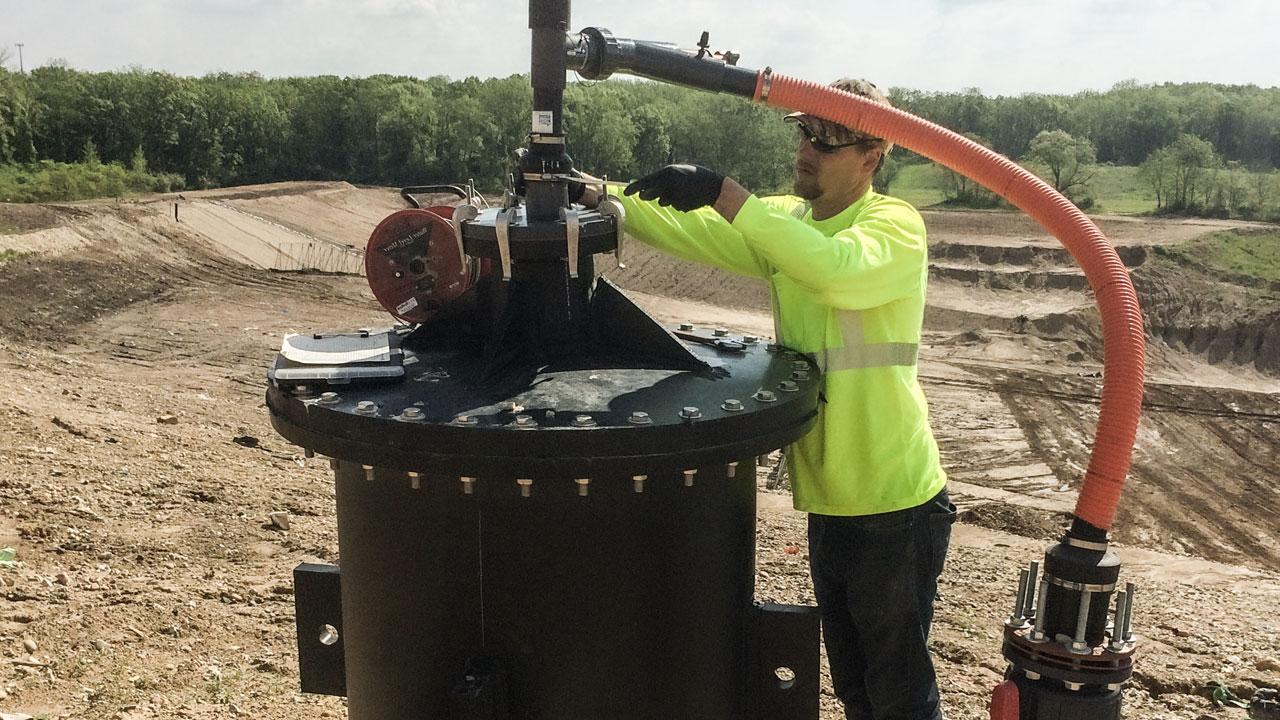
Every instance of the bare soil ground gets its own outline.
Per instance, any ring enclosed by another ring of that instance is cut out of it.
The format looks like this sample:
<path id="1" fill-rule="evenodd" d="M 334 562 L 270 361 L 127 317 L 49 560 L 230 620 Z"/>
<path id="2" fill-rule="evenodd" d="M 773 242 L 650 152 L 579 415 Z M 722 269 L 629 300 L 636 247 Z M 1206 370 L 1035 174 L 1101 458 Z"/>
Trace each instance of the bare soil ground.
<path id="1" fill-rule="evenodd" d="M 227 718 L 243 716 L 289 720 L 344 716 L 342 700 L 298 694 L 290 572 L 298 562 L 337 560 L 331 471 L 272 433 L 262 403 L 266 367 L 284 333 L 387 323 L 360 277 L 273 272 L 228 250 L 222 230 L 172 220 L 172 197 L 148 203 L 0 206 L 0 246 L 28 253 L 0 264 L 0 363 L 7 381 L 0 393 L 0 545 L 15 548 L 18 565 L 0 569 L 0 711 L 54 718 Z M 1246 698 L 1255 687 L 1280 685 L 1280 451 L 1280 387 L 1266 340 L 1275 298 L 1169 274 L 1136 250 L 1130 259 L 1155 319 L 1148 405 L 1117 532 L 1126 576 L 1139 584 L 1138 630 L 1144 637 L 1138 674 L 1126 691 L 1127 718 L 1242 718 L 1243 711 L 1212 708 L 1207 683 L 1221 680 Z M 936 268 L 921 373 L 961 515 L 943 584 L 933 639 L 949 718 L 977 720 L 1002 670 L 998 637 L 1019 567 L 1038 555 L 1071 509 L 1096 418 L 1099 350 L 1090 298 L 1046 239 L 1005 215 L 930 212 Z M 627 247 L 627 270 L 610 272 L 659 318 L 772 334 L 764 286 L 659 257 L 634 243 Z M 317 243 L 359 245 L 380 216 L 400 205 L 391 191 L 309 183 L 184 194 L 180 214 L 199 203 L 223 203 Z M 811 602 L 802 516 L 790 510 L 789 496 L 761 490 L 757 594 L 762 601 Z M 1113 232 L 1137 248 L 1221 228 L 1125 220 Z M 289 531 L 274 529 L 265 516 L 280 509 L 291 514 Z M 823 696 L 824 720 L 841 717 L 828 687 Z"/>

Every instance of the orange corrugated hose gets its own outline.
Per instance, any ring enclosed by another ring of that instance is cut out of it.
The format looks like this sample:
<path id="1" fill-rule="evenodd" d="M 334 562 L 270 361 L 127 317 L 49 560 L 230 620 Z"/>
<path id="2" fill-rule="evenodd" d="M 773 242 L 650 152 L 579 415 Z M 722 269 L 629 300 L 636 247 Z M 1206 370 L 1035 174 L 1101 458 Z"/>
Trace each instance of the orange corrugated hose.
<path id="1" fill-rule="evenodd" d="M 1094 223 L 1063 196 L 1033 174 L 1004 157 L 953 132 L 905 112 L 826 86 L 765 71 L 759 74 L 754 100 L 758 102 L 815 115 L 897 143 L 982 184 L 1036 220 L 1068 249 L 1083 270 L 1095 294 L 1102 319 L 1104 350 L 1104 371 L 1100 413 L 1092 453 L 1075 511 L 1077 517 L 1102 530 L 1110 529 L 1129 468 L 1142 404 L 1145 352 L 1143 320 L 1130 276 L 1114 249 Z"/>

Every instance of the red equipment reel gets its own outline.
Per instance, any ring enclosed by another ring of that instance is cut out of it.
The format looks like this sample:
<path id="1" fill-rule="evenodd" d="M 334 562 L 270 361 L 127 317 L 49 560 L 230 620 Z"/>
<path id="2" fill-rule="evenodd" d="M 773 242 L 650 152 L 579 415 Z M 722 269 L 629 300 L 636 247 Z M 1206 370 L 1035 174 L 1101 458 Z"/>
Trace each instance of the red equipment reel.
<path id="1" fill-rule="evenodd" d="M 453 208 L 444 205 L 425 209 L 402 209 L 380 221 L 369 239 L 365 253 L 366 278 L 376 299 L 392 315 L 405 322 L 423 323 L 464 293 L 475 283 L 480 264 L 460 253 L 451 219 Z"/>

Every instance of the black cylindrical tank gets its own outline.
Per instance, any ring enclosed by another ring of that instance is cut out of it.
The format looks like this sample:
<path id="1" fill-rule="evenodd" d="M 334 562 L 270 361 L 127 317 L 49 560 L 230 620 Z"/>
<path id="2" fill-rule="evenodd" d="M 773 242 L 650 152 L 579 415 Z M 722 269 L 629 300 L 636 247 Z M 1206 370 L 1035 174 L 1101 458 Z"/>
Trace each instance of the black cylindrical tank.
<path id="1" fill-rule="evenodd" d="M 328 626 L 342 639 L 343 683 L 352 720 L 422 720 L 431 718 L 486 717 L 532 720 L 626 720 L 817 717 L 817 616 L 792 638 L 780 641 L 777 622 L 795 622 L 796 612 L 768 613 L 754 603 L 755 458 L 799 438 L 815 418 L 820 375 L 809 358 L 720 330 L 680 330 L 696 370 L 620 367 L 599 357 L 584 368 L 544 367 L 502 399 L 475 394 L 476 364 L 466 354 L 403 341 L 405 376 L 398 382 L 329 389 L 276 383 L 267 392 L 274 425 L 286 438 L 335 460 L 341 608 L 320 621 L 299 611 L 302 666 Z M 468 714 L 460 709 L 485 692 L 498 695 L 504 714 Z M 477 690 L 480 671 L 492 677 L 488 690 Z"/>

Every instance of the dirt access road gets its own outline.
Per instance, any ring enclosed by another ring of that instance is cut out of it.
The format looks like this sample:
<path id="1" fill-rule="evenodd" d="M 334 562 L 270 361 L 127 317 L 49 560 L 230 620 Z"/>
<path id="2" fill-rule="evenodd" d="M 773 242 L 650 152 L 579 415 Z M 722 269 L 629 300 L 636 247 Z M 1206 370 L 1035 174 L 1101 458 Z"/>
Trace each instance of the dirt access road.
<path id="1" fill-rule="evenodd" d="M 332 479 L 324 461 L 307 459 L 272 433 L 262 403 L 264 369 L 284 333 L 387 323 L 359 277 L 271 272 L 233 255 L 220 242 L 169 216 L 167 200 L 149 204 L 83 204 L 39 209 L 0 206 L 0 217 L 24 230 L 0 239 L 40 249 L 0 265 L 0 362 L 7 381 L 0 395 L 0 546 L 14 547 L 19 565 L 0 569 L 0 712 L 76 718 L 315 718 L 343 716 L 341 700 L 297 694 L 290 570 L 300 561 L 336 561 Z M 1071 505 L 1096 412 L 1097 339 L 1085 312 L 1087 290 L 1049 287 L 1062 299 L 1014 316 L 1003 310 L 1067 267 L 1038 252 L 986 263 L 975 253 L 970 280 L 935 269 L 933 283 L 952 303 L 932 306 L 921 371 L 955 494 L 965 510 L 944 578 L 933 642 L 950 718 L 983 719 L 989 692 L 1003 670 L 997 637 L 1019 566 L 1038 555 Z M 1217 679 L 1246 697 L 1255 686 L 1280 685 L 1280 558 L 1277 554 L 1277 384 L 1262 355 L 1211 359 L 1209 348 L 1154 338 L 1152 396 L 1118 530 L 1126 576 L 1139 584 L 1138 630 L 1145 637 L 1138 675 L 1127 690 L 1127 718 L 1243 717 L 1242 711 L 1214 710 L 1205 683 Z M 627 272 L 611 272 L 660 318 L 770 334 L 750 283 L 656 258 L 631 245 Z M 252 214 L 325 242 L 338 242 L 395 205 L 384 191 L 310 184 L 238 190 L 218 201 L 256 203 Z M 762 601 L 811 602 L 802 516 L 790 510 L 788 496 L 761 490 L 757 595 Z M 1241 339 L 1249 334 L 1231 322 L 1266 318 L 1266 297 L 1242 296 L 1235 320 L 1222 325 Z M 982 233 L 936 244 L 934 257 L 954 259 L 952 245 L 987 247 Z M 1233 295 L 1226 293 L 1193 321 L 1229 314 Z M 287 532 L 273 527 L 265 516 L 281 509 L 291 514 Z M 824 720 L 840 717 L 829 689 L 823 693 Z M 64 239 L 43 245 L 31 232 Z"/>

